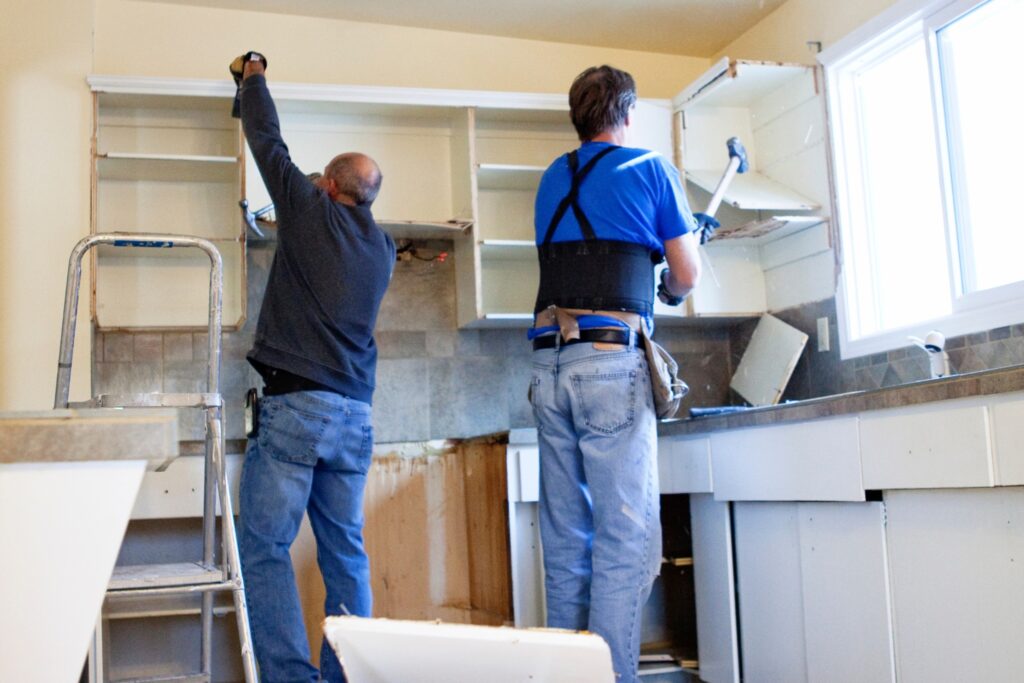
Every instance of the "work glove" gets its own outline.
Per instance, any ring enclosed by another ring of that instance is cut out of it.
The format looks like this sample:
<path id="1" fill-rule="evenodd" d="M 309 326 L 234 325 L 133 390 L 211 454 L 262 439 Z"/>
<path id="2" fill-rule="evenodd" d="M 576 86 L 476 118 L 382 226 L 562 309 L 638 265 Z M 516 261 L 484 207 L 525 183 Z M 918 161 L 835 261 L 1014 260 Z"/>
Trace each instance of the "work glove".
<path id="1" fill-rule="evenodd" d="M 249 51 L 233 60 L 229 66 L 229 71 L 233 78 L 236 85 L 236 92 L 232 108 L 232 117 L 236 118 L 240 118 L 240 92 L 243 79 L 245 63 L 253 59 L 257 59 L 262 62 L 264 69 L 267 69 L 267 60 L 262 54 L 254 51 Z"/>
<path id="2" fill-rule="evenodd" d="M 678 306 L 683 302 L 684 298 L 671 293 L 667 285 L 667 278 L 669 275 L 669 269 L 667 268 L 661 271 L 657 291 L 658 299 L 663 303 L 670 306 Z"/>
<path id="3" fill-rule="evenodd" d="M 699 235 L 699 243 L 703 245 L 711 239 L 715 230 L 720 227 L 720 222 L 713 217 L 703 213 L 694 213 L 693 215 L 697 222 Z"/>

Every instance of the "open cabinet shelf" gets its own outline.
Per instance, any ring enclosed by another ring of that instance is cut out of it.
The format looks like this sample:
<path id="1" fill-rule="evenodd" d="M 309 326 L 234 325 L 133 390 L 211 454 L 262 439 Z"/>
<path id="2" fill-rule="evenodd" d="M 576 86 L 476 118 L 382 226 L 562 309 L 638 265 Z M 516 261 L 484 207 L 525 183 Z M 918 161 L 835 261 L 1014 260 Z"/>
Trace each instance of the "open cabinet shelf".
<path id="1" fill-rule="evenodd" d="M 97 158 L 99 180 L 149 180 L 167 182 L 209 182 L 232 183 L 237 182 L 239 158 L 220 156 L 140 154 L 126 153 L 107 153 Z"/>
<path id="2" fill-rule="evenodd" d="M 704 210 L 730 159 L 726 142 L 736 136 L 746 147 L 749 171 L 736 175 L 726 190 L 716 217 L 721 223 L 710 242 L 702 248 L 706 256 L 704 277 L 686 302 L 687 314 L 696 318 L 743 318 L 814 299 L 800 298 L 800 282 L 810 277 L 820 280 L 831 245 L 827 231 L 829 192 L 824 109 L 815 68 L 804 65 L 722 59 L 673 100 L 680 136 L 681 162 L 691 205 L 696 212 Z M 792 265 L 803 259 L 805 265 Z"/>
<path id="3" fill-rule="evenodd" d="M 537 166 L 506 164 L 479 164 L 478 169 L 478 181 L 480 189 L 499 189 L 530 190 L 535 192 L 539 185 L 540 180 L 546 168 Z"/>
<path id="4" fill-rule="evenodd" d="M 820 204 L 804 196 L 785 185 L 755 171 L 735 175 L 723 198 L 723 202 L 741 210 L 756 211 L 814 211 L 820 209 Z M 722 175 L 722 169 L 710 170 L 692 169 L 688 168 L 685 172 L 685 178 L 710 194 L 714 192 Z"/>
<path id="5" fill-rule="evenodd" d="M 238 209 L 243 173 L 239 125 L 230 115 L 230 97 L 202 97 L 154 92 L 143 86 L 139 92 L 118 91 L 118 85 L 101 78 L 90 79 L 95 99 L 92 232 L 97 233 L 165 233 L 210 239 L 221 254 L 224 267 L 222 320 L 226 330 L 240 326 L 245 320 L 246 267 L 244 226 Z M 119 248 L 104 246 L 94 252 L 92 316 L 98 329 L 206 329 L 208 320 L 210 260 L 206 254 L 195 248 Z"/>

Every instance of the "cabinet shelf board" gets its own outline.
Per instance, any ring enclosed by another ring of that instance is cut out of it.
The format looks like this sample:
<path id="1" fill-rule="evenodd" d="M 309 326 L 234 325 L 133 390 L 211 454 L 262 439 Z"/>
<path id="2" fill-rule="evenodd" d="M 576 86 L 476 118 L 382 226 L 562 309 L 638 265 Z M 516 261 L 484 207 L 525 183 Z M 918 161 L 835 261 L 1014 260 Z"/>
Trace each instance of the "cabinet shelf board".
<path id="1" fill-rule="evenodd" d="M 738 60 L 723 58 L 691 85 L 672 99 L 675 110 L 685 109 L 696 104 L 724 107 L 748 107 L 792 80 L 808 74 L 814 68 L 806 65 Z"/>
<path id="2" fill-rule="evenodd" d="M 715 231 L 712 241 L 743 239 L 757 240 L 760 244 L 777 240 L 815 226 L 829 220 L 825 217 L 814 216 L 778 215 L 762 219 L 757 219 L 740 225 L 723 227 Z"/>
<path id="3" fill-rule="evenodd" d="M 723 201 L 736 208 L 747 210 L 787 211 L 814 211 L 820 209 L 820 205 L 786 186 L 753 170 L 743 174 L 736 175 L 726 191 Z M 685 173 L 686 179 L 708 193 L 714 193 L 722 174 L 721 169 L 687 169 Z"/>
<path id="4" fill-rule="evenodd" d="M 478 164 L 478 178 L 479 186 L 483 189 L 498 189 L 537 190 L 541 177 L 546 169 L 539 166 L 503 164 Z"/>
<path id="5" fill-rule="evenodd" d="M 395 239 L 430 240 L 454 240 L 464 237 L 472 226 L 473 221 L 455 219 L 444 221 L 426 221 L 391 219 L 377 219 L 377 225 Z M 274 242 L 278 239 L 276 221 L 268 221 L 257 219 L 257 226 L 264 234 L 263 238 L 249 231 L 246 238 L 248 242 Z"/>
<path id="6" fill-rule="evenodd" d="M 535 242 L 526 240 L 484 240 L 480 242 L 481 258 L 485 259 L 520 260 L 535 260 L 537 255 Z"/>
<path id="7" fill-rule="evenodd" d="M 465 236 L 472 225 L 472 221 L 455 219 L 447 221 L 424 221 L 380 219 L 377 224 L 394 238 L 401 239 L 455 239 Z"/>
<path id="8" fill-rule="evenodd" d="M 158 181 L 235 182 L 238 178 L 238 158 L 229 156 L 163 155 L 126 153 L 108 153 L 97 158 L 99 180 L 154 180 Z"/>

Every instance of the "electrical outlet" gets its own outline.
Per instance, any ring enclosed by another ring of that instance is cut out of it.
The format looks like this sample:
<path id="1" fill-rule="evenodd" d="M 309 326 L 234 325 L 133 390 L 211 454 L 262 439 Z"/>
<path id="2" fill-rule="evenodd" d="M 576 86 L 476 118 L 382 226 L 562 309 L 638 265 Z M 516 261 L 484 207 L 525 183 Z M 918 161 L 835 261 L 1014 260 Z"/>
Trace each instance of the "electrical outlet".
<path id="1" fill-rule="evenodd" d="M 829 321 L 827 317 L 817 318 L 817 348 L 818 352 L 826 352 L 830 350 Z"/>

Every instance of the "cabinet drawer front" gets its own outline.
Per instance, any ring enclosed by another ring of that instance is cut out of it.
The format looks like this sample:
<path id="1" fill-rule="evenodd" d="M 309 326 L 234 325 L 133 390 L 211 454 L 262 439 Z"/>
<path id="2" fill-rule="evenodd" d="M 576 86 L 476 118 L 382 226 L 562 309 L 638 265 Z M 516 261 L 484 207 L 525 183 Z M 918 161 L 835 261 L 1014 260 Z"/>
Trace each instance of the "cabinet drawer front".
<path id="1" fill-rule="evenodd" d="M 712 473 L 715 499 L 720 500 L 761 500 L 854 501 L 864 500 L 856 418 L 836 419 L 747 429 L 711 435 Z"/>
<path id="2" fill-rule="evenodd" d="M 993 486 L 991 465 L 987 407 L 980 405 L 956 407 L 927 407 L 867 414 L 861 417 L 860 431 L 865 487 L 871 489 L 931 488 Z"/>
<path id="3" fill-rule="evenodd" d="M 710 441 L 707 437 L 693 438 L 665 437 L 658 441 L 658 456 L 660 491 L 663 494 L 688 493 L 708 493 L 712 491 L 710 452 Z"/>
<path id="4" fill-rule="evenodd" d="M 997 404 L 992 408 L 992 413 L 997 481 L 998 485 L 1024 485 L 1024 398 Z"/>

